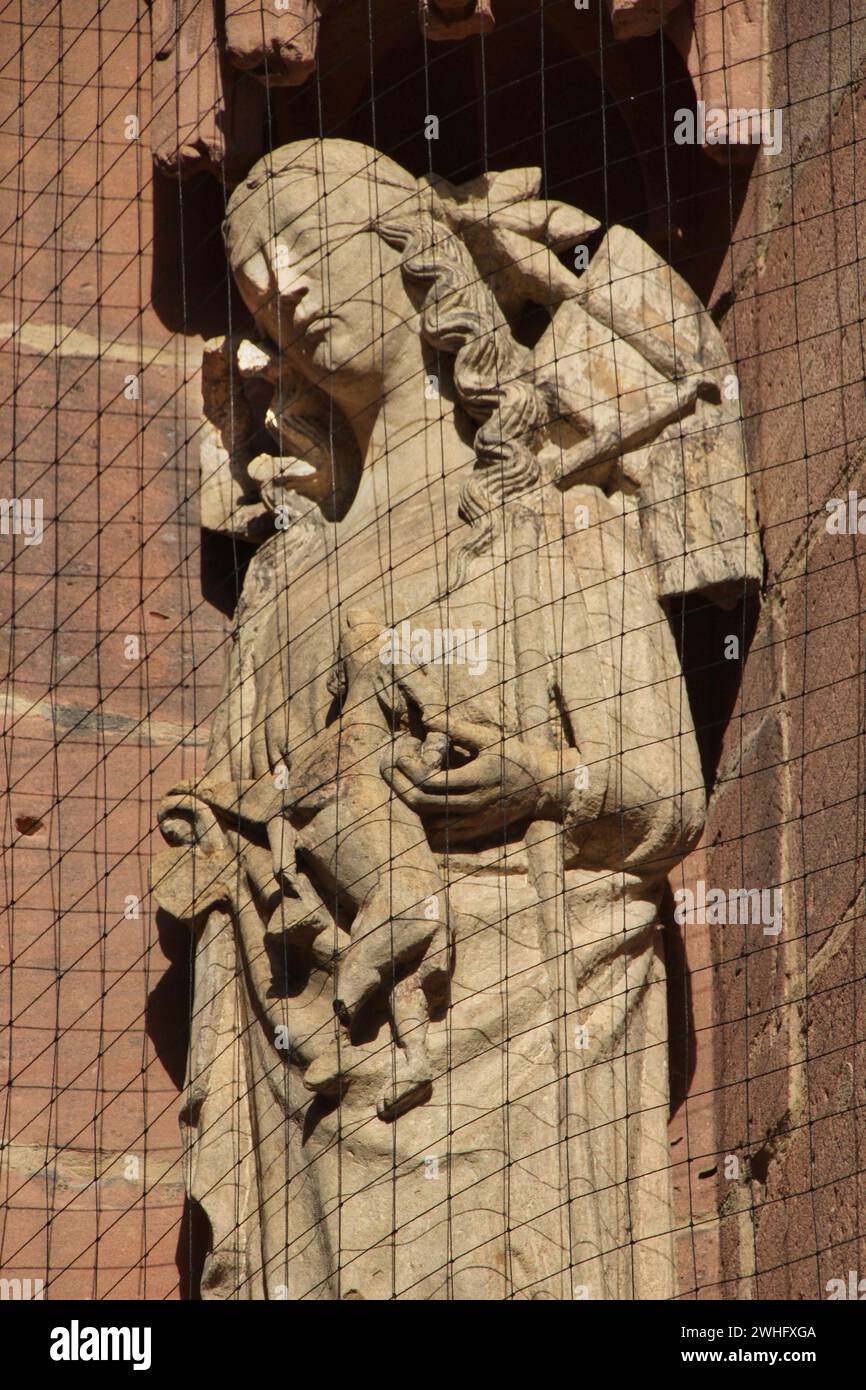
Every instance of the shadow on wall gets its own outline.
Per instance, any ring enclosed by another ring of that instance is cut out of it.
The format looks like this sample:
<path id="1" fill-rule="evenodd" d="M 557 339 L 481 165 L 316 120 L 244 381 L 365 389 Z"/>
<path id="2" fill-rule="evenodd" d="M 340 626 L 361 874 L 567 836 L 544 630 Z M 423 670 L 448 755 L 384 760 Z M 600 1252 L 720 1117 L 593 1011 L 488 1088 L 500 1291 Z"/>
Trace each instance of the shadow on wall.
<path id="1" fill-rule="evenodd" d="M 669 618 L 683 671 L 700 754 L 707 799 L 711 797 L 717 775 L 724 737 L 739 695 L 745 661 L 756 630 L 761 602 L 756 594 L 726 611 L 702 598 L 688 597 L 669 607 Z M 697 1065 L 696 1030 L 684 927 L 675 922 L 673 893 L 668 886 L 662 902 L 660 915 L 664 928 L 669 1027 L 670 1112 L 672 1117 L 688 1096 Z M 730 637 L 737 638 L 737 657 L 729 659 L 721 655 Z"/>
<path id="2" fill-rule="evenodd" d="M 189 1040 L 189 1021 L 192 1005 L 194 939 L 189 929 L 160 910 L 155 915 L 160 946 L 169 964 L 148 998 L 146 1009 L 146 1028 L 160 1061 L 179 1092 L 183 1089 Z M 179 1228 L 176 1256 L 181 1299 L 199 1299 L 201 1271 L 210 1240 L 209 1223 L 198 1205 L 186 1198 Z"/>
<path id="3" fill-rule="evenodd" d="M 191 931 L 159 909 L 155 915 L 160 947 L 170 964 L 149 995 L 146 1008 L 146 1028 L 162 1065 L 179 1091 L 183 1088 L 189 1039 L 189 1024 L 192 996 L 194 941 Z"/>
<path id="4" fill-rule="evenodd" d="M 685 679 L 691 711 L 698 743 L 707 798 L 711 795 L 717 774 L 726 729 L 736 706 L 746 659 L 756 630 L 760 609 L 760 597 L 753 595 L 727 611 L 702 598 L 688 597 L 669 607 L 669 619 Z"/>
<path id="5" fill-rule="evenodd" d="M 211 174 L 184 181 L 153 174 L 154 251 L 151 296 L 153 308 L 167 329 L 181 335 L 208 338 L 226 333 L 235 316 L 246 318 L 246 310 L 231 284 L 225 257 L 221 228 L 225 203 L 224 189 Z M 200 360 L 200 344 L 194 341 L 189 344 L 188 375 L 198 368 Z"/>
<path id="6" fill-rule="evenodd" d="M 201 535 L 200 562 L 201 593 L 205 601 L 229 618 L 233 617 L 239 600 L 248 566 L 256 552 L 256 546 L 241 539 L 202 529 Z"/>
<path id="7" fill-rule="evenodd" d="M 211 1243 L 210 1223 L 197 1202 L 186 1197 L 181 1221 L 176 1252 L 176 1261 L 179 1274 L 179 1289 L 181 1299 L 187 1301 L 201 1301 L 201 1280 L 205 1258 Z"/>

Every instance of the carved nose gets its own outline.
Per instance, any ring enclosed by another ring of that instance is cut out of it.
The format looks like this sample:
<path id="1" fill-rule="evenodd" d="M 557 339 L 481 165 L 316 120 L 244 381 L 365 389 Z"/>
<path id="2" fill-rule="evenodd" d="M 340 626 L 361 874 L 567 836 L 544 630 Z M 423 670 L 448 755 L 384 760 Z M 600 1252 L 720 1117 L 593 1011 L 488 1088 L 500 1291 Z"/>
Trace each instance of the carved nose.
<path id="1" fill-rule="evenodd" d="M 278 293 L 280 298 L 296 307 L 309 292 L 311 288 L 310 281 L 297 273 L 293 265 L 283 256 L 277 259 L 274 267 Z"/>

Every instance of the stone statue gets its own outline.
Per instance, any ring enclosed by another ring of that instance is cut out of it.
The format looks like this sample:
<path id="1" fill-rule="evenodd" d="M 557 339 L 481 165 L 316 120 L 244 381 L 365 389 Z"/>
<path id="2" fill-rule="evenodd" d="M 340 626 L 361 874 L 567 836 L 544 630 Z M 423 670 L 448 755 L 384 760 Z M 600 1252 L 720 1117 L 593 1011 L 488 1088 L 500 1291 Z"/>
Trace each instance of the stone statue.
<path id="1" fill-rule="evenodd" d="M 694 592 L 731 607 L 762 575 L 741 440 L 735 377 L 719 334 L 688 286 L 636 235 L 539 196 L 539 170 L 495 172 L 462 187 L 413 175 L 364 145 L 327 139 L 292 144 L 262 159 L 231 196 L 224 229 L 229 263 L 256 329 L 205 348 L 202 522 L 259 544 L 247 574 L 205 774 L 165 797 L 153 886 L 160 905 L 196 933 L 195 990 L 183 1123 L 188 1142 L 188 1190 L 211 1222 L 202 1293 L 209 1298 L 371 1299 L 660 1298 L 676 1295 L 668 1123 L 666 987 L 658 908 L 667 877 L 701 833 L 705 789 L 666 601 Z"/>

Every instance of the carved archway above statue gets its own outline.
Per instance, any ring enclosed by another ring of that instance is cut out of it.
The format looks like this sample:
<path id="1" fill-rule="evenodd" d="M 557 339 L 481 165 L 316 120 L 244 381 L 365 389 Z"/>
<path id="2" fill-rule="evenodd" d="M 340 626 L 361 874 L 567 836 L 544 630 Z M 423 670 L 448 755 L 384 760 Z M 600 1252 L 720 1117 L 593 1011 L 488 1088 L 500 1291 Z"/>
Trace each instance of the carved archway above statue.
<path id="1" fill-rule="evenodd" d="M 396 43 L 405 45 L 409 14 L 399 0 L 379 0 L 376 4 L 307 0 L 153 0 L 152 145 L 155 162 L 162 171 L 185 179 L 208 169 L 232 186 L 267 148 L 266 130 L 278 122 L 286 91 L 304 86 L 316 71 L 321 39 L 328 48 L 365 55 L 360 72 L 369 64 L 368 50 L 387 52 Z M 547 17 L 562 39 L 596 68 L 621 108 L 640 153 L 650 151 L 641 121 L 629 108 L 642 89 L 640 59 L 633 42 L 665 31 L 686 65 L 698 100 L 713 108 L 763 109 L 765 0 L 607 0 L 606 9 L 563 2 L 538 8 L 539 21 Z M 494 31 L 494 0 L 419 0 L 417 20 L 424 42 L 452 44 Z M 704 143 L 705 152 L 716 158 L 752 156 L 748 133 L 733 122 L 725 142 Z M 495 0 L 496 16 L 504 30 L 528 13 L 519 0 Z M 630 51 L 624 63 L 620 50 Z"/>

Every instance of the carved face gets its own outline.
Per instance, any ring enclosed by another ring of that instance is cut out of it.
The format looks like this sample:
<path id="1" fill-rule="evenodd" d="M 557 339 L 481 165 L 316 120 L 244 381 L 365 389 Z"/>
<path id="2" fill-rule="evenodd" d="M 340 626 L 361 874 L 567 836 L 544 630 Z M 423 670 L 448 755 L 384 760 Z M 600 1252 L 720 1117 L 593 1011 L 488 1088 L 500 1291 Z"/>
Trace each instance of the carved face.
<path id="1" fill-rule="evenodd" d="M 402 282 L 399 254 L 385 243 L 372 228 L 377 213 L 375 184 L 363 178 L 346 179 L 324 192 L 322 180 L 306 175 L 287 179 L 277 192 L 270 210 L 273 233 L 260 241 L 255 251 L 233 267 L 238 286 L 259 327 L 306 378 L 330 392 L 340 385 L 362 384 L 382 390 L 389 371 L 404 357 L 407 337 L 418 337 L 413 327 L 414 310 Z"/>

